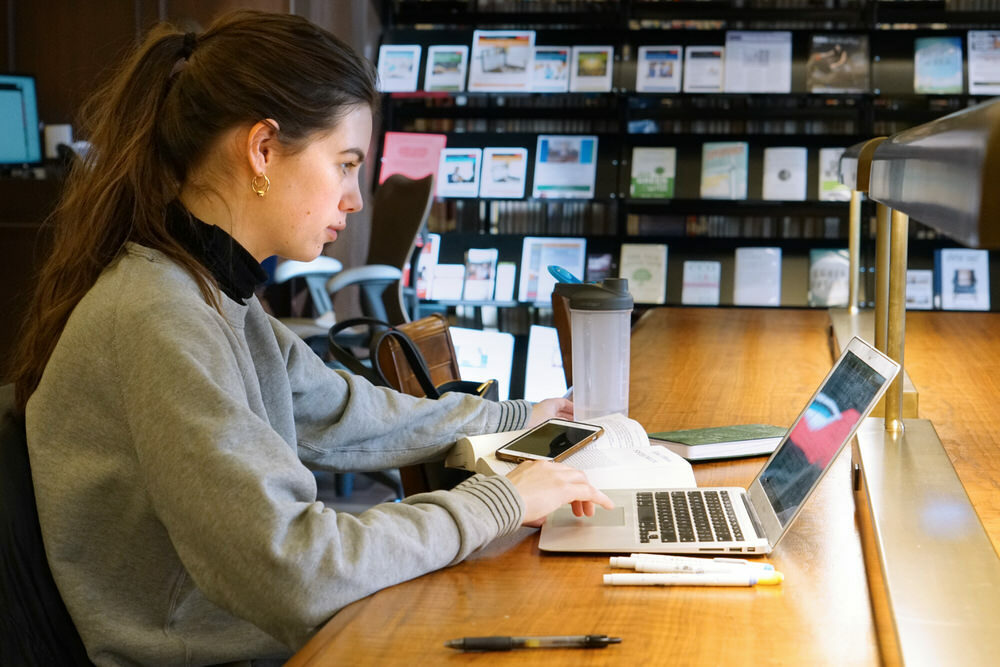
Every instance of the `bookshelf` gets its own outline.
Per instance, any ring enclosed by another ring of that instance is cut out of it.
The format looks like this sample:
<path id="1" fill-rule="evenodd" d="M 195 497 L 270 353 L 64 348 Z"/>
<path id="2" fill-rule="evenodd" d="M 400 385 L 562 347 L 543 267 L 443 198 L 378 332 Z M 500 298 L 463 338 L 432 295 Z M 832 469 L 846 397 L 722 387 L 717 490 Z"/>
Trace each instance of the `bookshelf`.
<path id="1" fill-rule="evenodd" d="M 669 245 L 666 304 L 681 305 L 684 260 L 720 262 L 720 305 L 733 305 L 734 251 L 741 247 L 776 247 L 782 249 L 781 307 L 807 307 L 810 260 L 812 250 L 847 247 L 848 202 L 820 200 L 820 150 L 848 146 L 871 137 L 891 134 L 988 99 L 989 95 L 970 94 L 968 31 L 1000 29 L 1000 3 L 995 0 L 677 0 L 384 0 L 379 7 L 384 26 L 382 44 L 420 44 L 425 59 L 429 45 L 473 45 L 475 30 L 534 30 L 536 45 L 615 47 L 610 90 L 602 92 L 422 92 L 424 59 L 416 92 L 386 94 L 382 111 L 384 130 L 445 133 L 448 148 L 524 147 L 529 154 L 524 197 L 517 199 L 439 198 L 432 207 L 430 231 L 442 234 L 440 262 L 459 262 L 466 247 L 496 247 L 501 261 L 518 262 L 523 236 L 586 236 L 588 254 L 610 253 L 617 264 L 621 243 L 661 243 Z M 781 31 L 789 33 L 790 85 L 780 92 L 636 92 L 636 77 L 641 47 L 673 45 L 684 47 L 724 46 L 734 31 Z M 599 141 L 592 199 L 533 199 L 536 137 L 549 134 L 591 135 Z M 853 35 L 867 42 L 867 77 L 862 89 L 818 93 L 808 71 L 818 35 L 837 41 Z M 914 44 L 918 38 L 956 37 L 962 48 L 962 92 L 915 94 Z M 746 142 L 746 198 L 730 200 L 701 197 L 700 180 L 705 142 Z M 764 164 L 768 148 L 800 147 L 806 150 L 805 199 L 788 201 L 763 198 Z M 674 190 L 671 198 L 643 199 L 629 196 L 633 150 L 637 148 L 674 148 Z M 935 249 L 954 246 L 915 221 L 911 226 L 911 268 L 932 268 Z M 862 250 L 862 302 L 873 302 L 873 224 L 867 225 Z M 525 305 L 528 315 L 500 315 L 514 322 L 545 321 L 544 310 Z M 864 202 L 863 219 L 871 220 L 875 208 Z"/>

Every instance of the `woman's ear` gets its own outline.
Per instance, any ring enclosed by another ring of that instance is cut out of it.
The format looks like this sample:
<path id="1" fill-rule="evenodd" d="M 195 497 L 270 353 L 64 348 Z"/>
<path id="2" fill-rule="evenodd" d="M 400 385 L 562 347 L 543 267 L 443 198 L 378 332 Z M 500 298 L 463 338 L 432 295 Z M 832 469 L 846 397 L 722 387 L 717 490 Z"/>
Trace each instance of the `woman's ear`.
<path id="1" fill-rule="evenodd" d="M 270 163 L 274 156 L 278 140 L 278 123 L 272 119 L 265 119 L 254 124 L 250 129 L 247 136 L 247 143 L 246 147 L 250 168 L 254 174 L 265 174 Z"/>

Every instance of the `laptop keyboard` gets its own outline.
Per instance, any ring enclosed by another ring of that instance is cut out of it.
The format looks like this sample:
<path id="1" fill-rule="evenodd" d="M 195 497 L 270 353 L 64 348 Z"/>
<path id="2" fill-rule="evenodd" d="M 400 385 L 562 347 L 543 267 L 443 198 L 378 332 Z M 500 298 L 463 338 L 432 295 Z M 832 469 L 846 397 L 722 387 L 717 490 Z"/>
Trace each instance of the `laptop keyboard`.
<path id="1" fill-rule="evenodd" d="M 744 540 L 728 492 L 692 490 L 686 491 L 637 492 L 638 526 L 640 543 L 656 541 L 667 543 L 702 542 L 728 542 Z"/>

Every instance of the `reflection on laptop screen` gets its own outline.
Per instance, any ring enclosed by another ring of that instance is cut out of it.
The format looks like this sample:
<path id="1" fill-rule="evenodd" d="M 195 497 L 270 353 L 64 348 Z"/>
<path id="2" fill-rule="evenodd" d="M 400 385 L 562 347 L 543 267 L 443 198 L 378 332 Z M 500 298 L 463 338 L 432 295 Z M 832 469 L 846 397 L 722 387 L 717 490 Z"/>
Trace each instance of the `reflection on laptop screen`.
<path id="1" fill-rule="evenodd" d="M 816 480 L 836 453 L 886 379 L 849 351 L 842 362 L 821 388 L 802 416 L 792 427 L 788 439 L 770 461 L 760 475 L 760 482 L 783 527 L 791 519 Z"/>

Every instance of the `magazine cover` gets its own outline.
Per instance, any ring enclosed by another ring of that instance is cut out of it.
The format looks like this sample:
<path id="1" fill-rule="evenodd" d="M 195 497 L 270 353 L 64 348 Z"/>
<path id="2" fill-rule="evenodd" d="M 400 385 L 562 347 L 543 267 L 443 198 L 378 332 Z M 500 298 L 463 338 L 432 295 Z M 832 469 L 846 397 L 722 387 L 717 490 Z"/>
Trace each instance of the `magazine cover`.
<path id="1" fill-rule="evenodd" d="M 764 168 L 762 192 L 762 199 L 767 200 L 801 201 L 806 199 L 807 189 L 807 149 L 803 147 L 769 147 L 764 150 Z"/>
<path id="2" fill-rule="evenodd" d="M 683 265 L 682 304 L 687 305 L 705 305 L 718 306 L 720 301 L 721 263 L 717 261 L 685 261 Z"/>
<path id="3" fill-rule="evenodd" d="M 535 31 L 475 30 L 469 66 L 468 90 L 472 91 L 491 92 L 524 92 L 530 90 L 534 49 Z"/>
<path id="4" fill-rule="evenodd" d="M 440 153 L 446 144 L 447 136 L 443 134 L 437 134 L 387 131 L 384 136 L 383 147 L 378 183 L 382 183 L 391 175 L 399 173 L 413 179 L 418 179 L 437 172 Z"/>
<path id="5" fill-rule="evenodd" d="M 723 88 L 724 56 L 725 49 L 721 46 L 696 46 L 687 46 L 685 53 L 685 60 L 683 82 L 683 92 L 721 92 Z"/>
<path id="6" fill-rule="evenodd" d="M 828 34 L 813 34 L 811 40 L 810 54 L 806 66 L 807 91 L 811 93 L 866 93 L 870 87 L 870 69 L 868 35 Z"/>
<path id="7" fill-rule="evenodd" d="M 921 37 L 914 40 L 914 92 L 920 94 L 959 94 L 963 92 L 963 62 L 961 37 Z"/>
<path id="8" fill-rule="evenodd" d="M 700 195 L 704 199 L 730 199 L 739 200 L 747 198 L 748 142 L 707 142 L 703 144 Z"/>
<path id="9" fill-rule="evenodd" d="M 417 88 L 419 65 L 422 47 L 418 45 L 384 45 L 379 48 L 378 71 L 378 87 L 381 92 L 415 92 Z"/>
<path id="10" fill-rule="evenodd" d="M 989 251 L 980 249 L 952 248 L 935 250 L 935 292 L 940 301 L 940 308 L 944 310 L 990 310 Z"/>
<path id="11" fill-rule="evenodd" d="M 565 92 L 569 91 L 570 69 L 570 59 L 572 48 L 568 46 L 535 46 L 531 83 L 531 90 L 538 92 Z"/>
<path id="12" fill-rule="evenodd" d="M 994 95 L 1000 94 L 1000 31 L 978 30 L 970 30 L 967 37 L 969 80 L 969 94 Z"/>
<path id="13" fill-rule="evenodd" d="M 562 135 L 539 135 L 537 139 L 532 196 L 536 198 L 575 198 L 592 199 L 594 194 L 598 137 L 591 135 L 578 136 Z"/>
<path id="14" fill-rule="evenodd" d="M 638 147 L 633 147 L 630 186 L 630 196 L 634 198 L 672 198 L 674 194 L 676 155 L 676 148 Z"/>
<path id="15" fill-rule="evenodd" d="M 683 46 L 640 46 L 638 50 L 636 77 L 636 92 L 677 92 L 681 91 L 682 69 L 682 60 Z"/>
<path id="16" fill-rule="evenodd" d="M 724 91 L 732 93 L 789 93 L 791 89 L 792 34 L 788 31 L 752 31 L 730 30 L 726 32 L 724 80 Z"/>
<path id="17" fill-rule="evenodd" d="M 611 90 L 614 58 L 614 46 L 574 46 L 572 52 L 572 63 L 570 85 L 570 90 L 574 92 L 607 92 Z"/>
<path id="18" fill-rule="evenodd" d="M 826 147 L 819 150 L 819 174 L 818 191 L 820 201 L 850 201 L 851 195 L 851 189 L 840 181 L 840 159 L 846 149 L 837 147 Z"/>
<path id="19" fill-rule="evenodd" d="M 808 305 L 814 307 L 844 307 L 849 305 L 849 287 L 850 263 L 847 249 L 817 249 L 810 249 L 809 287 L 808 292 Z"/>
<path id="20" fill-rule="evenodd" d="M 434 45 L 429 47 L 424 82 L 424 90 L 430 92 L 442 91 L 449 92 L 462 92 L 465 88 L 468 53 L 468 47 L 464 45 Z"/>
<path id="21" fill-rule="evenodd" d="M 510 148 L 486 147 L 483 152 L 483 164 L 481 172 L 480 197 L 489 198 L 524 198 L 528 153 L 527 149 L 518 147 Z"/>
<path id="22" fill-rule="evenodd" d="M 479 176 L 482 150 L 478 148 L 443 148 L 440 154 L 436 183 L 436 194 L 440 197 L 477 197 L 479 188 Z"/>

